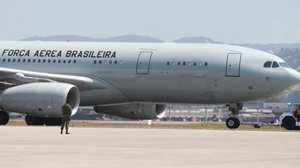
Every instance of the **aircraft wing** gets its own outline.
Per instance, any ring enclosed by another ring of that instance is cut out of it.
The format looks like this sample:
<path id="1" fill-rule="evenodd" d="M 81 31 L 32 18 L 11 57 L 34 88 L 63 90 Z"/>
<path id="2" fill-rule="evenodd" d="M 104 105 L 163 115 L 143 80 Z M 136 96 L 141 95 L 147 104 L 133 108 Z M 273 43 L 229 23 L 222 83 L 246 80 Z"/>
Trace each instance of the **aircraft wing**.
<path id="1" fill-rule="evenodd" d="M 47 73 L 43 73 L 32 71 L 28 71 L 15 69 L 5 68 L 0 68 L 0 78 L 1 84 L 14 85 L 19 85 L 27 83 L 38 82 L 56 82 L 69 83 L 74 85 L 78 87 L 81 91 L 85 90 L 104 89 L 108 87 L 108 84 L 104 81 L 103 80 L 90 77 L 80 76 L 75 75 L 57 74 Z"/>

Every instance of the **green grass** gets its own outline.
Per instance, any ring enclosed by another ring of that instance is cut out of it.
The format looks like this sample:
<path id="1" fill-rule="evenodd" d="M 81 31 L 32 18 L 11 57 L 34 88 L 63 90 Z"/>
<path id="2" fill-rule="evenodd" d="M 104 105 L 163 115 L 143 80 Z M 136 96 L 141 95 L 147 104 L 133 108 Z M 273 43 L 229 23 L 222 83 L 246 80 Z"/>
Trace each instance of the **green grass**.
<path id="1" fill-rule="evenodd" d="M 199 129 L 220 130 L 228 130 L 224 123 L 200 123 L 194 122 L 196 123 L 182 122 L 184 123 L 176 122 L 175 123 L 169 122 L 153 122 L 151 126 L 147 125 L 147 123 L 145 122 L 136 121 L 128 122 L 117 122 L 95 121 L 74 121 L 74 120 L 70 122 L 70 127 L 84 127 L 105 128 L 130 128 L 161 129 Z M 251 125 L 241 125 L 238 130 L 269 131 L 284 131 L 286 130 L 281 127 L 277 126 L 263 126 L 260 128 L 255 128 Z M 26 126 L 26 123 L 22 120 L 11 120 L 8 124 L 8 126 Z"/>

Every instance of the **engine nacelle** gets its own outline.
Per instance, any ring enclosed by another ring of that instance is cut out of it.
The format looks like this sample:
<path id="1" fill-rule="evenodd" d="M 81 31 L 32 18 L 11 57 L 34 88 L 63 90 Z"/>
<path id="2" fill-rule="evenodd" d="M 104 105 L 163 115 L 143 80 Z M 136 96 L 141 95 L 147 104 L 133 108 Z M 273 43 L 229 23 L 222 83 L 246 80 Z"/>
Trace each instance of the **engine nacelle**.
<path id="1" fill-rule="evenodd" d="M 7 89 L 1 94 L 0 99 L 1 108 L 6 111 L 15 112 L 26 114 L 33 116 L 48 117 L 62 117 L 62 105 L 68 101 L 72 108 L 72 116 L 78 111 L 80 100 L 80 94 L 78 88 L 75 86 L 70 84 L 62 83 L 48 82 L 50 83 L 42 82 L 39 83 L 32 83 L 20 85 L 13 87 Z"/>
<path id="2" fill-rule="evenodd" d="M 161 104 L 147 103 L 142 102 L 144 103 L 133 103 L 123 104 L 111 105 L 107 105 L 95 106 L 94 109 L 96 112 L 101 113 L 122 117 L 130 119 L 160 119 L 164 116 L 166 112 L 165 111 L 166 106 Z"/>

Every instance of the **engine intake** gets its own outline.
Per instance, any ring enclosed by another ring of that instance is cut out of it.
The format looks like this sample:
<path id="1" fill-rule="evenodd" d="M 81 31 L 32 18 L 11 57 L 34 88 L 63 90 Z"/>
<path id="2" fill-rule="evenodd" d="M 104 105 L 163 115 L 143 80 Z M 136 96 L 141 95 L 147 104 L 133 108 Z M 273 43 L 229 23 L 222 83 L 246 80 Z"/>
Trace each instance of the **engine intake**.
<path id="1" fill-rule="evenodd" d="M 166 106 L 161 104 L 147 103 L 142 102 L 144 103 L 133 103 L 123 104 L 111 105 L 107 105 L 95 106 L 94 109 L 96 112 L 101 113 L 122 117 L 130 119 L 161 119 L 165 114 L 165 110 Z"/>
<path id="2" fill-rule="evenodd" d="M 30 115 L 34 116 L 47 117 L 62 117 L 62 111 L 61 107 L 68 101 L 72 108 L 72 116 L 78 111 L 80 100 L 80 95 L 79 91 L 77 87 L 73 85 L 65 83 L 58 83 L 52 82 L 50 83 L 31 83 L 17 86 L 9 88 L 4 91 L 3 92 L 0 97 L 0 102 L 2 109 L 8 111 L 12 112 L 16 112 Z"/>

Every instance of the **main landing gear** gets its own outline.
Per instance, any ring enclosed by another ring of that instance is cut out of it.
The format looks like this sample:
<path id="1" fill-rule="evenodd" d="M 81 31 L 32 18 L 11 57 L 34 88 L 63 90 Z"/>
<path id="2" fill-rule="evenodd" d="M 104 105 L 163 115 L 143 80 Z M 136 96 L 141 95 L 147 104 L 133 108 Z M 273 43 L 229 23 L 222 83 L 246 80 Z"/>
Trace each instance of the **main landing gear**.
<path id="1" fill-rule="evenodd" d="M 33 125 L 38 125 L 55 126 L 60 126 L 61 124 L 61 118 L 57 118 L 41 117 L 37 117 L 26 115 L 25 120 L 26 124 L 30 126 Z M 6 111 L 0 110 L 0 125 L 6 125 L 9 121 L 9 115 Z"/>
<path id="2" fill-rule="evenodd" d="M 49 126 L 60 126 L 61 124 L 61 118 L 57 118 L 43 117 L 38 117 L 27 115 L 26 114 L 25 120 L 26 124 L 30 126 L 40 126 L 44 125 Z"/>
<path id="3" fill-rule="evenodd" d="M 235 103 L 237 104 L 231 104 L 227 105 L 229 106 L 229 111 L 231 112 L 230 116 L 226 121 L 226 126 L 230 129 L 235 129 L 239 128 L 240 124 L 240 120 L 237 118 L 239 113 L 239 110 L 241 110 L 243 106 L 243 104 L 239 103 Z"/>
<path id="4" fill-rule="evenodd" d="M 9 121 L 9 114 L 5 111 L 0 111 L 0 125 L 6 125 Z"/>

